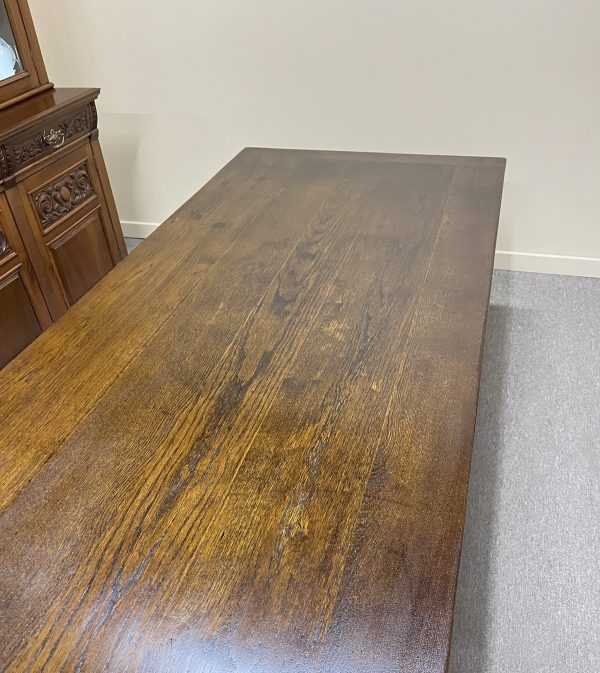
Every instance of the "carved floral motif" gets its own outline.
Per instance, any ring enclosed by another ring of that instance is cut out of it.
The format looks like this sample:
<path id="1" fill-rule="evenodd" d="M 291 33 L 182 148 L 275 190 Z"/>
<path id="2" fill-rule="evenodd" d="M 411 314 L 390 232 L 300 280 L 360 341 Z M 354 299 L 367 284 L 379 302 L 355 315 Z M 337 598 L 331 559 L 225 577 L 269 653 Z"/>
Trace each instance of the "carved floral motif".
<path id="1" fill-rule="evenodd" d="M 87 171 L 87 167 L 84 163 L 51 185 L 33 194 L 33 201 L 43 229 L 47 228 L 93 195 L 94 191 Z"/>

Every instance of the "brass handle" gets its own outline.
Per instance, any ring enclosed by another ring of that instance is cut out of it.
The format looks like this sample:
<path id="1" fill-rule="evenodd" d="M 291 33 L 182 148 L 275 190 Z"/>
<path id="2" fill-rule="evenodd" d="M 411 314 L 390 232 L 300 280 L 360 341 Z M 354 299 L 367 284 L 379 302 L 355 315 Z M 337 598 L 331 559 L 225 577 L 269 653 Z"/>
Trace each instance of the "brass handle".
<path id="1" fill-rule="evenodd" d="M 65 141 L 65 134 L 63 130 L 59 129 L 51 129 L 43 134 L 43 138 L 46 143 L 50 146 L 56 149 L 61 147 Z"/>

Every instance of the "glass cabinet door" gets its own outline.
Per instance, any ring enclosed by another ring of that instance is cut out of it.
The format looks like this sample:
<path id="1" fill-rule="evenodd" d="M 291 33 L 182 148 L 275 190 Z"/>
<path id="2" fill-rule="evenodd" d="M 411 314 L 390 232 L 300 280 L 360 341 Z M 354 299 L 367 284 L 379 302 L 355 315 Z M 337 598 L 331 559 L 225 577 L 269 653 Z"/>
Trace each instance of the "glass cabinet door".
<path id="1" fill-rule="evenodd" d="M 4 0 L 0 0 L 0 81 L 10 78 L 23 72 L 23 68 L 17 45 Z"/>

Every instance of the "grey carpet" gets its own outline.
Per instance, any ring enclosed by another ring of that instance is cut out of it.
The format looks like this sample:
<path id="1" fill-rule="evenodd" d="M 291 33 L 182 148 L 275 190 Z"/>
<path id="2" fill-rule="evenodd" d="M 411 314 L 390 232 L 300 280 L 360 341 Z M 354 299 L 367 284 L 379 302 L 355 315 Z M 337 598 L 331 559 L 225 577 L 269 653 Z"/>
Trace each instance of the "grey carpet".
<path id="1" fill-rule="evenodd" d="M 142 243 L 144 239 L 134 238 L 125 238 L 125 241 L 128 253 L 132 252 L 136 247 Z"/>
<path id="2" fill-rule="evenodd" d="M 600 673 L 600 279 L 501 272 L 495 272 L 487 339 L 454 628 L 450 673 Z"/>

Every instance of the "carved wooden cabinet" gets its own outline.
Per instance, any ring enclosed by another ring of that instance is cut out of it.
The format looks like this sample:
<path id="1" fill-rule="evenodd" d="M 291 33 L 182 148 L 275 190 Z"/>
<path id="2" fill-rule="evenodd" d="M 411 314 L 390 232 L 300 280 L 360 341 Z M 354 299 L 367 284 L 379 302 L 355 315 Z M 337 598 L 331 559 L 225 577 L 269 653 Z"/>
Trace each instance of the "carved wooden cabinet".
<path id="1" fill-rule="evenodd" d="M 27 0 L 0 0 L 0 368 L 14 357 L 114 267 L 127 253 L 98 138 L 98 121 L 95 102 L 99 94 L 99 89 L 56 89 L 48 78 Z"/>
<path id="2" fill-rule="evenodd" d="M 0 111 L 0 278 L 0 366 L 2 366 L 62 314 L 116 265 L 127 253 L 98 138 L 95 102 L 99 89 L 52 89 Z"/>

